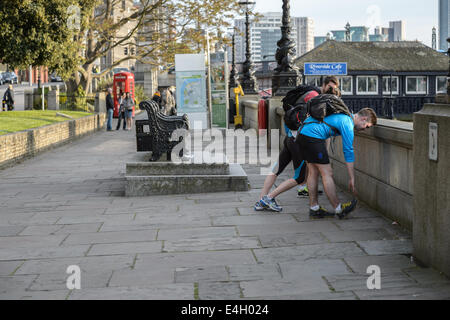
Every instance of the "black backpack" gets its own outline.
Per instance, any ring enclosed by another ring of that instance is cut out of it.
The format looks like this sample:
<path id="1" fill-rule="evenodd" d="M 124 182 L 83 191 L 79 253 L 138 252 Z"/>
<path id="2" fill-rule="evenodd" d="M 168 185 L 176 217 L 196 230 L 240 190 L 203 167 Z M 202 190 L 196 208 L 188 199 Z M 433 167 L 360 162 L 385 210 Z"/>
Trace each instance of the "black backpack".
<path id="1" fill-rule="evenodd" d="M 319 94 L 321 94 L 321 92 L 320 88 L 312 86 L 306 85 L 300 85 L 294 89 L 289 91 L 286 95 L 282 100 L 283 106 L 284 111 L 286 112 L 292 108 L 294 108 L 298 102 L 299 99 L 308 92 L 311 91 L 315 91 Z"/>
<path id="2" fill-rule="evenodd" d="M 310 95 L 311 91 L 307 92 L 298 99 L 294 107 L 290 108 L 289 110 L 285 111 L 284 120 L 285 125 L 291 130 L 297 130 L 303 122 L 308 116 L 307 103 L 305 100 L 309 94 Z"/>
<path id="3" fill-rule="evenodd" d="M 319 123 L 324 123 L 332 129 L 333 131 L 338 132 L 337 128 L 330 125 L 324 121 L 324 117 L 334 114 L 345 114 L 352 117 L 350 110 L 348 108 L 342 99 L 332 94 L 322 94 L 308 101 L 307 106 L 307 113 Z"/>
<path id="4" fill-rule="evenodd" d="M 321 92 L 319 88 L 312 86 L 305 85 L 301 85 L 288 92 L 285 97 L 282 101 L 285 113 L 284 117 L 284 121 L 287 127 L 291 130 L 297 130 L 303 122 L 307 117 L 307 108 L 306 104 L 305 99 L 310 92 L 314 91 L 320 94 Z"/>

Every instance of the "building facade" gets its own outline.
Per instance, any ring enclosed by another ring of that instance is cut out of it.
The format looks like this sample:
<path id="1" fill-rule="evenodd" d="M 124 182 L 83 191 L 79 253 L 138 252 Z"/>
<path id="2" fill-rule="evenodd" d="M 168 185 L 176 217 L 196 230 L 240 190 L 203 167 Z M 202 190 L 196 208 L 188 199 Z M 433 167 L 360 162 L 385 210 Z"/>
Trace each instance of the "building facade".
<path id="1" fill-rule="evenodd" d="M 404 41 L 406 38 L 406 29 L 405 22 L 403 21 L 393 21 L 389 22 L 389 28 L 392 29 L 392 38 L 389 39 L 389 41 Z"/>
<path id="2" fill-rule="evenodd" d="M 450 0 L 439 0 L 439 50 L 442 50 L 447 51 L 449 46 L 446 40 L 449 37 L 450 33 Z"/>
<path id="3" fill-rule="evenodd" d="M 251 52 L 253 61 L 261 61 L 274 60 L 274 56 L 277 50 L 277 43 L 281 38 L 282 13 L 269 12 L 264 14 L 262 18 L 257 22 L 251 22 L 249 34 L 251 42 Z M 312 19 L 305 17 L 291 17 L 291 38 L 296 44 L 296 55 L 300 56 L 314 48 L 314 23 Z M 245 61 L 246 42 L 245 35 L 245 19 L 236 19 L 234 22 L 235 28 L 240 31 L 236 33 L 235 41 L 236 55 L 236 62 L 241 62 Z"/>
<path id="4" fill-rule="evenodd" d="M 339 42 L 331 40 L 326 42 L 303 56 L 294 61 L 303 74 L 305 62 L 347 62 L 348 70 L 347 75 L 340 76 L 340 87 L 343 99 L 352 111 L 356 112 L 365 107 L 372 107 L 379 116 L 389 118 L 393 116 L 411 115 L 422 108 L 424 103 L 430 103 L 434 102 L 436 94 L 446 92 L 446 78 L 448 71 L 448 58 L 445 54 L 438 52 L 419 42 L 406 41 L 398 42 Z M 319 76 L 303 76 L 304 83 L 320 86 L 323 77 Z"/>

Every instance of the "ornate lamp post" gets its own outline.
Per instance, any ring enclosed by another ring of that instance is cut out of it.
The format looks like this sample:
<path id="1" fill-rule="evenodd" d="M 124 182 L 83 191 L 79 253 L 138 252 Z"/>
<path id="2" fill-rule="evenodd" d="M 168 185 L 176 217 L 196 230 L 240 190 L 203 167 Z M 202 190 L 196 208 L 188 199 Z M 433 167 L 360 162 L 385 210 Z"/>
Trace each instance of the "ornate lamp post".
<path id="1" fill-rule="evenodd" d="M 299 73 L 298 68 L 294 65 L 292 61 L 296 54 L 295 43 L 290 38 L 291 29 L 290 22 L 290 9 L 289 0 L 283 0 L 283 4 L 282 8 L 283 10 L 281 31 L 282 35 L 281 39 L 277 43 L 278 48 L 275 55 L 275 58 L 278 64 L 276 69 L 272 78 L 272 88 L 273 96 L 282 96 L 284 95 L 293 88 L 299 85 Z"/>
<path id="2" fill-rule="evenodd" d="M 235 59 L 235 33 L 234 31 L 232 38 L 232 67 L 230 75 L 229 86 L 230 88 L 234 88 L 238 86 L 239 84 L 238 76 L 236 68 Z"/>
<path id="3" fill-rule="evenodd" d="M 245 7 L 246 19 L 245 26 L 246 24 L 246 59 L 243 65 L 243 76 L 241 82 L 242 87 L 245 94 L 257 94 L 257 89 L 258 89 L 256 77 L 254 75 L 254 67 L 251 58 L 251 46 L 249 34 L 249 12 L 254 8 L 255 2 L 246 1 L 244 2 L 239 2 L 239 6 L 240 5 Z"/>

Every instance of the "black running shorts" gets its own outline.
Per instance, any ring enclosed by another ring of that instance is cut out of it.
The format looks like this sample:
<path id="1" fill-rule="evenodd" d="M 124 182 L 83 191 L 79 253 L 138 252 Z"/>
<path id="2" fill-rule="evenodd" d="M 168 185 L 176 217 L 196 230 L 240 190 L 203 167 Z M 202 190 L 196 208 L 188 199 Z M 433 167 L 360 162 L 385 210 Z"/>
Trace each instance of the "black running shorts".
<path id="1" fill-rule="evenodd" d="M 288 164 L 292 161 L 293 165 L 294 173 L 293 179 L 299 184 L 305 183 L 306 171 L 306 162 L 302 159 L 302 155 L 293 137 L 286 137 L 284 140 L 284 144 L 283 148 L 280 153 L 278 161 L 274 167 L 273 172 L 278 176 L 282 173 Z"/>
<path id="2" fill-rule="evenodd" d="M 326 145 L 326 140 L 319 139 L 310 137 L 300 134 L 296 137 L 296 143 L 299 147 L 302 153 L 303 157 L 308 163 L 321 164 L 329 164 L 330 162 Z"/>

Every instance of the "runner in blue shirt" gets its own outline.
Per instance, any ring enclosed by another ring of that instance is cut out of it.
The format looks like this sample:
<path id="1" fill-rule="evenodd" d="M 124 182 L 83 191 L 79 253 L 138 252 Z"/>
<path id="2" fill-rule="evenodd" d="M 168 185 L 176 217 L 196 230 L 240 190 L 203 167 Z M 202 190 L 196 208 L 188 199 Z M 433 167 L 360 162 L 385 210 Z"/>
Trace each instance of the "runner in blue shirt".
<path id="1" fill-rule="evenodd" d="M 356 208 L 356 199 L 350 202 L 341 204 L 336 194 L 336 189 L 332 174 L 332 170 L 328 155 L 326 140 L 333 136 L 342 136 L 343 151 L 349 176 L 349 188 L 356 195 L 354 172 L 354 152 L 353 148 L 354 136 L 354 130 L 360 131 L 377 124 L 377 118 L 373 109 L 365 108 L 350 117 L 344 114 L 335 114 L 325 117 L 323 122 L 321 123 L 311 117 L 305 120 L 303 127 L 300 127 L 296 142 L 302 152 L 303 159 L 307 161 L 308 175 L 307 179 L 310 201 L 310 215 L 320 216 L 324 217 L 338 215 L 340 219 L 346 216 Z M 317 192 L 319 172 L 321 176 L 325 192 L 334 209 L 334 213 L 329 212 L 318 204 Z M 330 127 L 334 127 L 337 131 L 335 131 Z"/>

